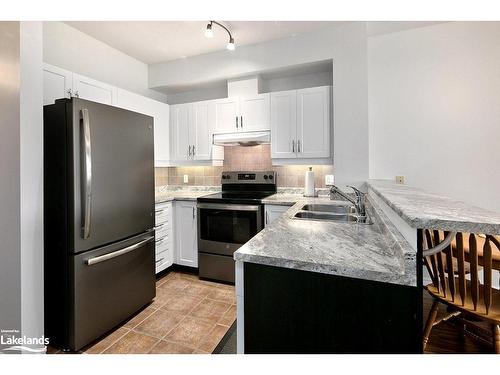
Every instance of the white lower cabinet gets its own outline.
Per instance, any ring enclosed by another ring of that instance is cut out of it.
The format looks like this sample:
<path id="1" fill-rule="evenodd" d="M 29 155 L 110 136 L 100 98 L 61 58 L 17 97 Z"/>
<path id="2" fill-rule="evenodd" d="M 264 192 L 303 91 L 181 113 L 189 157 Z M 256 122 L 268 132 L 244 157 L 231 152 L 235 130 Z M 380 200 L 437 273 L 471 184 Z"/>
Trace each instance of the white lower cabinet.
<path id="1" fill-rule="evenodd" d="M 265 226 L 267 226 L 280 217 L 290 208 L 289 206 L 277 205 L 270 205 L 266 204 L 265 207 Z"/>
<path id="2" fill-rule="evenodd" d="M 165 203 L 160 203 L 155 205 L 155 230 L 156 234 L 155 239 L 155 263 L 156 273 L 159 273 L 172 265 L 174 261 L 174 252 L 173 229 L 173 215 L 172 202 L 167 202 Z"/>
<path id="3" fill-rule="evenodd" d="M 174 219 L 175 223 L 174 228 L 175 236 L 175 263 L 180 265 L 198 268 L 197 229 L 197 217 L 196 202 L 192 201 L 174 201 Z"/>

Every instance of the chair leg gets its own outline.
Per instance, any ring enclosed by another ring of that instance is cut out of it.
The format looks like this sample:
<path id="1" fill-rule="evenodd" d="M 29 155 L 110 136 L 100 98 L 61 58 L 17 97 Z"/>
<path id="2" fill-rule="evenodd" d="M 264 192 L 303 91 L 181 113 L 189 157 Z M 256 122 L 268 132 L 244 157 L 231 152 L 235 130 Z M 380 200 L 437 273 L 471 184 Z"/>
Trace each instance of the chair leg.
<path id="1" fill-rule="evenodd" d="M 437 299 L 434 299 L 428 318 L 425 325 L 423 336 L 423 350 L 425 350 L 428 341 L 432 328 L 437 316 L 438 310 L 438 305 L 439 303 Z"/>
<path id="2" fill-rule="evenodd" d="M 493 328 L 493 337 L 495 352 L 498 354 L 500 354 L 500 325 L 494 325 Z"/>

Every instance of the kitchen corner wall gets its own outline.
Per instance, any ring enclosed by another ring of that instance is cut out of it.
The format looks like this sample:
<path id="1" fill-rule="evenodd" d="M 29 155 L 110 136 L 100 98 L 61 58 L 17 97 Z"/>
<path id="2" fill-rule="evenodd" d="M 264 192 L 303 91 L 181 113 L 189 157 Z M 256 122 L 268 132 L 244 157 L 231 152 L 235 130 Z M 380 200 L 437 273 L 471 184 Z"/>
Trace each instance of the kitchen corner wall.
<path id="1" fill-rule="evenodd" d="M 260 146 L 245 147 L 239 146 L 225 147 L 224 154 L 225 158 L 223 166 L 219 167 L 206 166 L 155 168 L 155 180 L 156 186 L 169 185 L 204 186 L 215 186 L 220 185 L 222 171 L 237 171 L 241 170 L 250 171 L 259 171 L 272 170 L 277 172 L 277 181 L 278 187 L 304 187 L 304 175 L 309 166 L 273 166 L 271 161 L 270 150 L 270 145 L 258 145 Z M 316 181 L 315 185 L 319 188 L 325 187 L 324 178 L 325 174 L 333 174 L 333 165 L 311 165 L 315 173 Z M 189 182 L 185 184 L 183 182 L 183 175 L 188 174 Z"/>

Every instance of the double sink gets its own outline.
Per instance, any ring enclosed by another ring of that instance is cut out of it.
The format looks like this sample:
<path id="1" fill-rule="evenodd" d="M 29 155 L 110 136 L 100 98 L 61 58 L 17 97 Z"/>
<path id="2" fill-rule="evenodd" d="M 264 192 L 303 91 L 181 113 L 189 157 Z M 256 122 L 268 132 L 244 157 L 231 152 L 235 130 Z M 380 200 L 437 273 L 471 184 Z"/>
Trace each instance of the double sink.
<path id="1" fill-rule="evenodd" d="M 372 224 L 372 222 L 368 216 L 362 217 L 356 214 L 356 210 L 353 205 L 333 204 L 308 204 L 303 205 L 293 217 L 295 219 L 312 220 L 329 221 L 349 223 Z"/>

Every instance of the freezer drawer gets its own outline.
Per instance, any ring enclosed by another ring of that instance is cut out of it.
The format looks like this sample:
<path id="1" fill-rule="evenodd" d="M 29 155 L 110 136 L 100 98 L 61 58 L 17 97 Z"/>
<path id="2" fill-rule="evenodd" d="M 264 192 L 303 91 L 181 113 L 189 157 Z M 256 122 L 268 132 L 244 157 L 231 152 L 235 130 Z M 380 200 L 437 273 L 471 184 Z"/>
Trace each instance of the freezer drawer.
<path id="1" fill-rule="evenodd" d="M 71 315 L 69 338 L 70 349 L 77 350 L 99 337 L 133 314 L 155 297 L 155 249 L 154 234 L 150 232 L 106 247 L 72 256 L 74 271 L 73 290 L 74 308 Z"/>
<path id="2" fill-rule="evenodd" d="M 235 262 L 231 256 L 225 256 L 203 253 L 199 253 L 198 262 L 199 272 L 199 276 L 202 278 L 224 281 L 234 283 L 235 279 Z"/>

